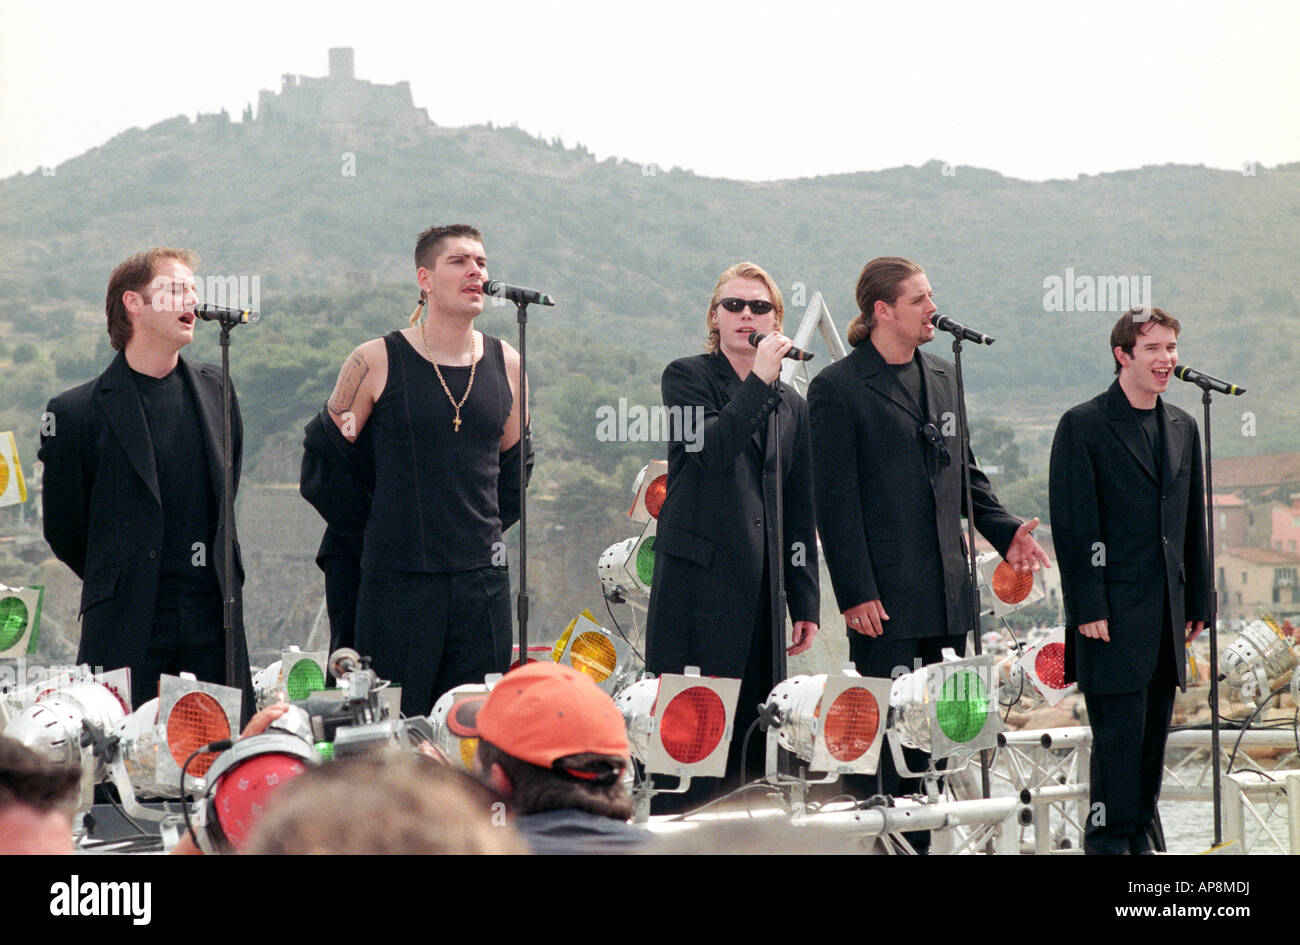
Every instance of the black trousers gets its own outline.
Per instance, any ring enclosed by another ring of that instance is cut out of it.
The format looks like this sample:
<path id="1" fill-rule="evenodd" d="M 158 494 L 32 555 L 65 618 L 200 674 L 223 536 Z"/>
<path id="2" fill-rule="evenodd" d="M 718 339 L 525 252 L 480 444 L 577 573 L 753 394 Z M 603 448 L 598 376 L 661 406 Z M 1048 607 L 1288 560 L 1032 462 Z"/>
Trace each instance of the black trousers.
<path id="1" fill-rule="evenodd" d="M 1085 853 L 1094 855 L 1135 854 L 1151 849 L 1156 806 L 1163 774 L 1164 755 L 1178 680 L 1170 646 L 1163 644 L 1154 675 L 1145 689 L 1121 694 L 1084 694 L 1093 737 L 1090 770 L 1090 808 L 1085 829 Z"/>
<path id="2" fill-rule="evenodd" d="M 758 718 L 758 706 L 766 701 L 774 685 L 772 625 L 769 603 L 771 590 L 769 573 L 765 563 L 758 608 L 750 635 L 749 652 L 737 701 L 724 778 L 695 778 L 686 792 L 657 795 L 652 801 L 652 812 L 656 814 L 684 813 L 764 775 L 766 755 L 766 733 L 757 727 L 749 731 Z M 654 783 L 658 786 L 673 786 L 677 779 L 667 776 L 655 776 Z"/>
<path id="3" fill-rule="evenodd" d="M 201 681 L 226 685 L 225 648 L 223 633 L 223 605 L 220 596 L 208 596 L 169 606 L 162 605 L 156 608 L 150 635 L 150 643 L 142 664 L 132 668 L 131 692 L 134 709 L 159 695 L 159 679 L 162 674 L 177 675 L 182 672 L 191 672 Z"/>
<path id="4" fill-rule="evenodd" d="M 371 666 L 380 677 L 402 687 L 401 710 L 405 716 L 428 715 L 436 698 L 457 685 L 482 681 L 486 674 L 508 670 L 513 638 L 508 569 L 488 566 L 482 569 L 444 574 L 363 570 L 358 597 L 355 635 L 357 652 L 372 659 Z"/>

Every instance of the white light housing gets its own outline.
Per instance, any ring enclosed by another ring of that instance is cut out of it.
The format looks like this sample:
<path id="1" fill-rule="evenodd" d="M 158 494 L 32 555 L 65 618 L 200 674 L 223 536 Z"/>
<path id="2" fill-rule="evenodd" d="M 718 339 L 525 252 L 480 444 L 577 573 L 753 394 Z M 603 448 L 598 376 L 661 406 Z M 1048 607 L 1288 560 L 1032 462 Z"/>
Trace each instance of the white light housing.
<path id="1" fill-rule="evenodd" d="M 889 726 L 892 738 L 904 746 L 928 752 L 935 758 L 969 755 L 996 745 L 996 735 L 1002 728 L 996 697 L 996 671 L 990 654 L 964 659 L 946 659 L 895 679 L 891 687 Z"/>
<path id="2" fill-rule="evenodd" d="M 666 495 L 667 487 L 667 462 L 663 460 L 655 460 L 643 467 L 633 485 L 634 498 L 633 503 L 628 512 L 628 516 L 635 521 L 644 523 L 657 518 Z"/>
<path id="3" fill-rule="evenodd" d="M 616 700 L 626 724 L 632 753 L 644 766 L 647 773 L 689 778 L 700 776 L 718 777 L 724 775 L 741 680 L 699 676 L 697 668 L 687 666 L 685 675 L 667 674 L 656 679 L 644 679 L 623 690 Z"/>
<path id="4" fill-rule="evenodd" d="M 570 623 L 553 648 L 552 657 L 555 662 L 568 666 L 592 678 L 603 691 L 612 694 L 625 685 L 631 670 L 632 652 L 627 643 L 596 622 L 590 611 L 584 611 Z"/>
<path id="5" fill-rule="evenodd" d="M 776 685 L 766 702 L 781 709 L 777 733 L 779 745 L 809 763 L 810 770 L 840 773 L 875 773 L 884 737 L 891 685 L 888 679 L 863 678 L 849 667 L 839 675 L 792 676 Z"/>
<path id="6" fill-rule="evenodd" d="M 649 595 L 652 586 L 654 566 L 654 543 L 658 520 L 650 519 L 641 535 L 610 546 L 600 556 L 597 569 L 601 582 L 607 593 L 629 592 Z"/>
<path id="7" fill-rule="evenodd" d="M 434 745 L 451 765 L 472 773 L 479 740 L 475 734 L 477 713 L 501 675 L 491 673 L 483 683 L 469 683 L 454 687 L 438 698 L 428 718 L 434 732 Z"/>
<path id="8" fill-rule="evenodd" d="M 1041 571 L 1024 574 L 1018 573 L 995 552 L 987 552 L 978 556 L 976 561 L 978 573 L 982 614 L 1001 617 L 1043 600 L 1046 595 Z"/>
<path id="9" fill-rule="evenodd" d="M 1064 683 L 1065 663 L 1065 632 L 1063 627 L 1057 627 L 1050 631 L 1041 639 L 1027 647 L 1017 663 L 1024 677 L 1051 706 L 1056 706 L 1067 696 L 1077 691 L 1077 683 Z"/>
<path id="10" fill-rule="evenodd" d="M 39 624 L 44 592 L 44 586 L 32 585 L 24 587 L 10 587 L 0 583 L 0 658 L 13 658 L 36 652 Z"/>

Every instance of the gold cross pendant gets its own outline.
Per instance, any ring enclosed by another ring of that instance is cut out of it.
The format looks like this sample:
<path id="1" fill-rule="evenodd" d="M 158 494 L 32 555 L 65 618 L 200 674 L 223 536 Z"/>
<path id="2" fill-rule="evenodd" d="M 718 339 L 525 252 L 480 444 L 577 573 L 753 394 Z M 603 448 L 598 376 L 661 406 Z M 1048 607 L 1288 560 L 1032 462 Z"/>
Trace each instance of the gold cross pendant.
<path id="1" fill-rule="evenodd" d="M 458 433 L 461 425 L 462 421 L 460 417 L 455 417 L 453 420 L 454 428 L 454 432 Z"/>

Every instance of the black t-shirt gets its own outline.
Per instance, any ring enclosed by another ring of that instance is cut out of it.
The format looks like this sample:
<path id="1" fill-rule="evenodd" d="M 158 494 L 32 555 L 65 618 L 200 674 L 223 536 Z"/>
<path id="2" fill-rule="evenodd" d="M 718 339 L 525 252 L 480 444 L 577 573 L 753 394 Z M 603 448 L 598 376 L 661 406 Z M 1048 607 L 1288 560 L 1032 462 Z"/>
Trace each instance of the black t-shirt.
<path id="1" fill-rule="evenodd" d="M 918 360 L 914 355 L 913 359 L 903 364 L 893 364 L 889 365 L 904 388 L 911 396 L 918 407 L 924 412 L 924 405 L 922 383 L 922 377 Z"/>
<path id="2" fill-rule="evenodd" d="M 1158 480 L 1163 477 L 1163 444 L 1160 426 L 1156 408 L 1145 409 L 1133 408 L 1152 454 L 1156 476 Z"/>
<path id="3" fill-rule="evenodd" d="M 214 567 L 216 551 L 214 547 L 218 510 L 201 423 L 194 396 L 177 369 L 161 379 L 131 371 L 144 411 L 154 453 L 164 524 L 159 586 L 156 607 L 177 607 L 220 594 Z"/>

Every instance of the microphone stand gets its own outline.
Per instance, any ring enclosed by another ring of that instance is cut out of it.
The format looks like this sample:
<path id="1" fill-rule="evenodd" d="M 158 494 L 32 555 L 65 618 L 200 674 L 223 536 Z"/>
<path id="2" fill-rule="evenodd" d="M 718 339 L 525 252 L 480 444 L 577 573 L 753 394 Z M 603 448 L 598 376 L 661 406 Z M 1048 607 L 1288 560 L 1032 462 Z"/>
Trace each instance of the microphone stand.
<path id="1" fill-rule="evenodd" d="M 957 392 L 958 445 L 963 499 L 966 510 L 967 528 L 967 543 L 970 587 L 969 599 L 971 627 L 974 653 L 977 657 L 982 654 L 981 628 L 975 543 L 974 517 L 969 465 L 967 459 L 970 454 L 962 359 L 962 336 L 954 335 L 952 345 L 954 355 Z M 980 753 L 982 797 L 986 799 L 990 797 L 989 751 L 983 748 Z"/>
<path id="2" fill-rule="evenodd" d="M 519 577 L 519 587 L 516 606 L 519 631 L 519 667 L 528 663 L 527 649 L 529 606 L 526 563 L 527 559 L 527 445 L 525 438 L 529 429 L 527 412 L 526 347 L 527 301 L 517 301 L 518 347 L 520 358 L 520 460 Z"/>
<path id="3" fill-rule="evenodd" d="M 231 329 L 247 320 L 247 311 L 224 309 L 215 318 L 220 328 L 219 342 L 222 356 L 222 419 L 223 495 L 221 515 L 224 526 L 222 539 L 223 569 L 223 630 L 225 649 L 226 685 L 236 689 L 245 695 L 242 699 L 241 725 L 246 724 L 252 713 L 253 706 L 249 705 L 250 681 L 243 672 L 238 658 L 235 619 L 235 593 L 237 579 L 234 573 L 234 559 L 233 548 L 235 524 L 232 425 L 232 394 L 229 362 Z"/>
<path id="4" fill-rule="evenodd" d="M 773 675 L 768 688 L 785 679 L 787 674 L 787 662 L 784 641 L 784 628 L 787 605 L 784 576 L 784 558 L 785 552 L 783 510 L 784 505 L 781 454 L 781 427 L 779 415 L 782 386 L 779 377 L 770 385 L 778 400 L 771 413 L 768 428 L 770 452 L 774 459 L 772 477 L 775 493 L 774 510 L 775 514 L 774 535 L 775 556 L 769 555 L 769 576 L 771 596 L 769 600 Z M 788 764 L 778 751 L 778 771 L 788 773 Z M 741 771 L 742 782 L 748 772 Z M 767 457 L 762 461 L 766 468 Z"/>
<path id="5" fill-rule="evenodd" d="M 1212 394 L 1209 382 L 1201 378 L 1192 382 L 1201 387 L 1205 435 L 1205 509 L 1207 549 L 1209 609 L 1210 688 L 1212 774 L 1214 829 L 1214 843 L 1216 847 L 1222 843 L 1221 773 L 1219 698 L 1219 680 L 1217 632 L 1218 594 L 1216 584 L 1212 472 L 1211 425 L 1211 406 Z M 1175 633 L 1181 633 L 1184 629 L 1175 627 Z"/>

